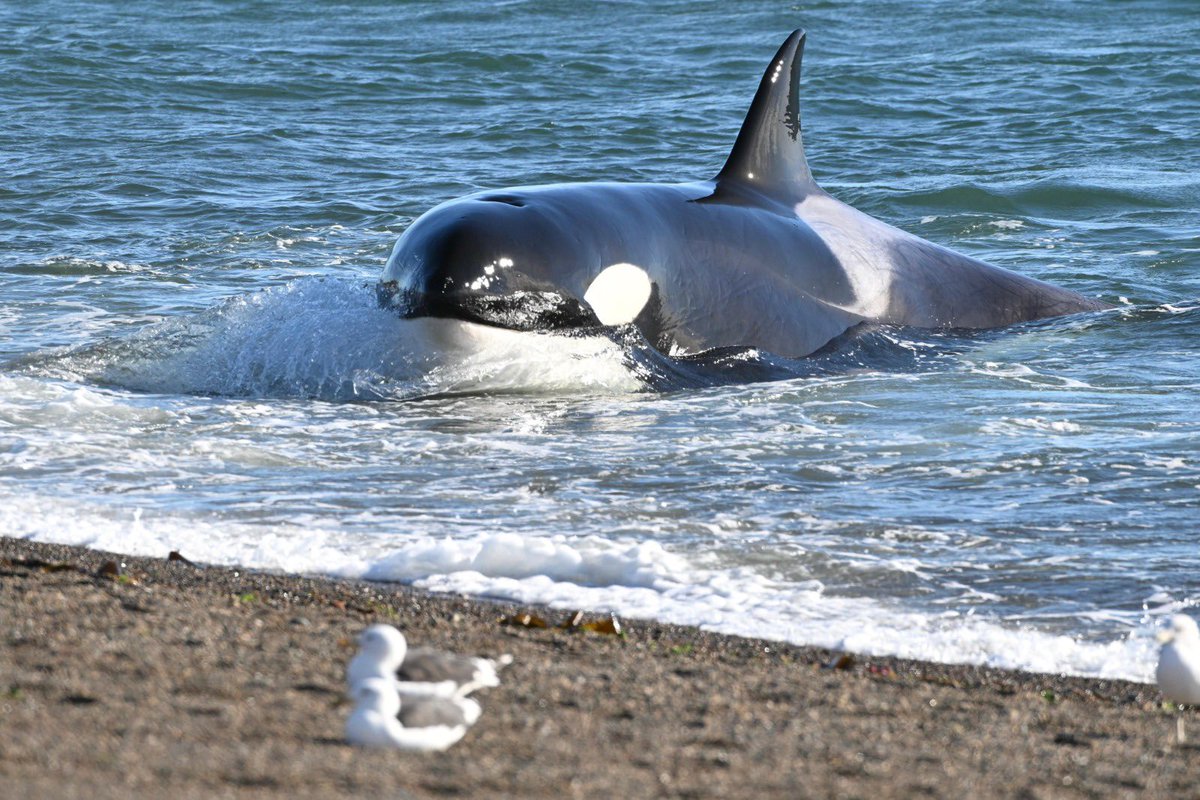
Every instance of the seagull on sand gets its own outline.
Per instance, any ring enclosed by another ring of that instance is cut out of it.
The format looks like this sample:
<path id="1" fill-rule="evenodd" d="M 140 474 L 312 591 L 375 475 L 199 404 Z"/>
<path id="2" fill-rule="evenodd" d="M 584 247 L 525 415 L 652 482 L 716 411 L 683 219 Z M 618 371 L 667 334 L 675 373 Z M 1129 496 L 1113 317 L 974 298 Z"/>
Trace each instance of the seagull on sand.
<path id="1" fill-rule="evenodd" d="M 1171 617 L 1170 626 L 1157 634 L 1157 639 L 1162 644 L 1156 674 L 1158 684 L 1164 696 L 1177 704 L 1200 705 L 1200 631 L 1195 620 L 1186 615 L 1178 614 Z"/>
<path id="2" fill-rule="evenodd" d="M 1200 705 L 1200 629 L 1194 619 L 1186 615 L 1178 614 L 1171 617 L 1170 626 L 1156 634 L 1162 646 L 1156 671 L 1156 680 L 1165 698 L 1179 705 Z M 1184 719 L 1181 715 L 1176 720 L 1176 741 L 1182 745 L 1186 740 Z"/>
<path id="3" fill-rule="evenodd" d="M 347 685 L 352 693 L 356 685 L 366 679 L 375 678 L 401 682 L 400 689 L 411 695 L 419 694 L 461 698 L 480 688 L 499 686 L 498 668 L 512 662 L 509 655 L 496 660 L 472 657 L 421 647 L 409 648 L 403 634 L 392 625 L 376 624 L 365 629 L 359 637 L 360 651 L 350 662 L 347 672 Z"/>
<path id="4" fill-rule="evenodd" d="M 404 697 L 397 691 L 395 681 L 370 677 L 358 683 L 351 694 L 357 706 L 346 721 L 346 738 L 350 743 L 363 746 L 422 751 L 440 751 L 448 748 L 462 738 L 466 731 L 479 717 L 481 710 L 479 704 L 469 699 L 409 695 Z"/>

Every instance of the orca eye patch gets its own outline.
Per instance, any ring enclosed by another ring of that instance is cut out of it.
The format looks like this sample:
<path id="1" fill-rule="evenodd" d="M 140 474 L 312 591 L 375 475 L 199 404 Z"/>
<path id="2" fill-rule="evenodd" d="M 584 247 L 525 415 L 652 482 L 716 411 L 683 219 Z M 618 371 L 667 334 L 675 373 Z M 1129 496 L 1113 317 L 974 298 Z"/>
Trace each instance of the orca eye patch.
<path id="1" fill-rule="evenodd" d="M 584 300 L 591 308 L 602 325 L 621 325 L 631 323 L 635 320 L 649 300 L 652 292 L 652 284 L 646 271 L 635 265 L 627 263 L 618 263 L 605 268 L 591 283 L 584 296 Z"/>

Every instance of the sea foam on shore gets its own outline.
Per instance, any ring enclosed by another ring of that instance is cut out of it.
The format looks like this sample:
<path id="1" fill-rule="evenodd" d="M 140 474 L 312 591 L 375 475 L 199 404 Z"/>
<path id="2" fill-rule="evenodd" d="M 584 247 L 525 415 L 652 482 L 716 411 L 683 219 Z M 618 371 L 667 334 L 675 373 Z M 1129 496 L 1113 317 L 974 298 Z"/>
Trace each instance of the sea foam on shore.
<path id="1" fill-rule="evenodd" d="M 403 533 L 372 535 L 346 532 L 319 522 L 267 526 L 128 509 L 120 505 L 96 506 L 58 498 L 10 497 L 0 508 L 0 529 L 15 537 L 149 556 L 180 550 L 190 559 L 207 563 L 295 573 L 409 583 L 425 589 L 563 608 L 581 608 L 704 628 L 717 632 L 880 655 L 1083 676 L 1151 682 L 1156 651 L 1149 624 L 1108 642 L 1086 641 L 951 610 L 935 617 L 878 600 L 829 594 L 819 581 L 780 581 L 749 567 L 721 568 L 696 555 L 681 555 L 655 542 L 594 536 L 526 536 L 510 532 L 468 534 L 458 537 Z"/>

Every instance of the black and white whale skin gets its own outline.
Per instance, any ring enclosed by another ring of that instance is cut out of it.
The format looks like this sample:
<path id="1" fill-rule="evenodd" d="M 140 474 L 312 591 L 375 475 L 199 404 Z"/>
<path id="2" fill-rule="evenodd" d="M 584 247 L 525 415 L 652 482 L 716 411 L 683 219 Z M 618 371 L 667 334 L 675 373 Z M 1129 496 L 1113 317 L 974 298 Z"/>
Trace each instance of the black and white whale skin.
<path id="1" fill-rule="evenodd" d="M 970 258 L 885 224 L 833 198 L 815 183 L 804 155 L 800 118 L 800 69 L 805 33 L 794 31 L 770 63 L 725 166 L 713 180 L 678 184 L 581 183 L 526 187 L 476 193 L 441 204 L 417 219 L 397 241 L 380 281 L 380 298 L 410 316 L 442 317 L 521 331 L 593 328 L 599 325 L 636 325 L 652 345 L 669 354 L 686 354 L 725 347 L 752 347 L 789 357 L 807 356 L 863 322 L 933 328 L 992 328 L 1030 320 L 1106 308 L 1105 303 Z"/>

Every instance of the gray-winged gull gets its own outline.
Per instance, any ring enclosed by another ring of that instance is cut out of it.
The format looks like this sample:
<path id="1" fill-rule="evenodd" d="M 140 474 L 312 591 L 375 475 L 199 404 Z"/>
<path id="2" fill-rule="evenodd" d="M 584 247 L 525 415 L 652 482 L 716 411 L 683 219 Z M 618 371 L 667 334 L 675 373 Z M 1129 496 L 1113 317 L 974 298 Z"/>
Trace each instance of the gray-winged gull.
<path id="1" fill-rule="evenodd" d="M 1156 674 L 1158 684 L 1164 696 L 1177 704 L 1200 705 L 1200 629 L 1191 617 L 1180 614 L 1171 617 L 1170 627 L 1160 632 L 1157 637 L 1162 644 Z"/>
<path id="2" fill-rule="evenodd" d="M 345 730 L 347 740 L 354 745 L 424 751 L 438 751 L 446 749 L 461 739 L 470 725 L 479 718 L 480 706 L 471 699 L 422 696 L 407 696 L 403 701 L 393 679 L 367 678 L 358 683 L 352 692 L 356 707 L 347 720 Z"/>
<path id="3" fill-rule="evenodd" d="M 1191 617 L 1178 614 L 1171 617 L 1170 626 L 1157 634 L 1157 639 L 1162 644 L 1155 676 L 1160 689 L 1167 699 L 1177 704 L 1200 705 L 1200 629 Z M 1177 741 L 1182 744 L 1186 741 L 1185 724 L 1182 716 L 1176 718 Z"/>
<path id="4" fill-rule="evenodd" d="M 401 682 L 400 688 L 407 694 L 421 694 L 448 697 L 464 697 L 477 689 L 499 686 L 498 668 L 511 662 L 511 655 L 497 660 L 465 656 L 423 647 L 409 648 L 403 634 L 393 626 L 377 623 L 365 629 L 359 637 L 360 649 L 347 668 L 347 682 L 351 692 L 359 682 L 371 678 L 382 678 Z"/>

